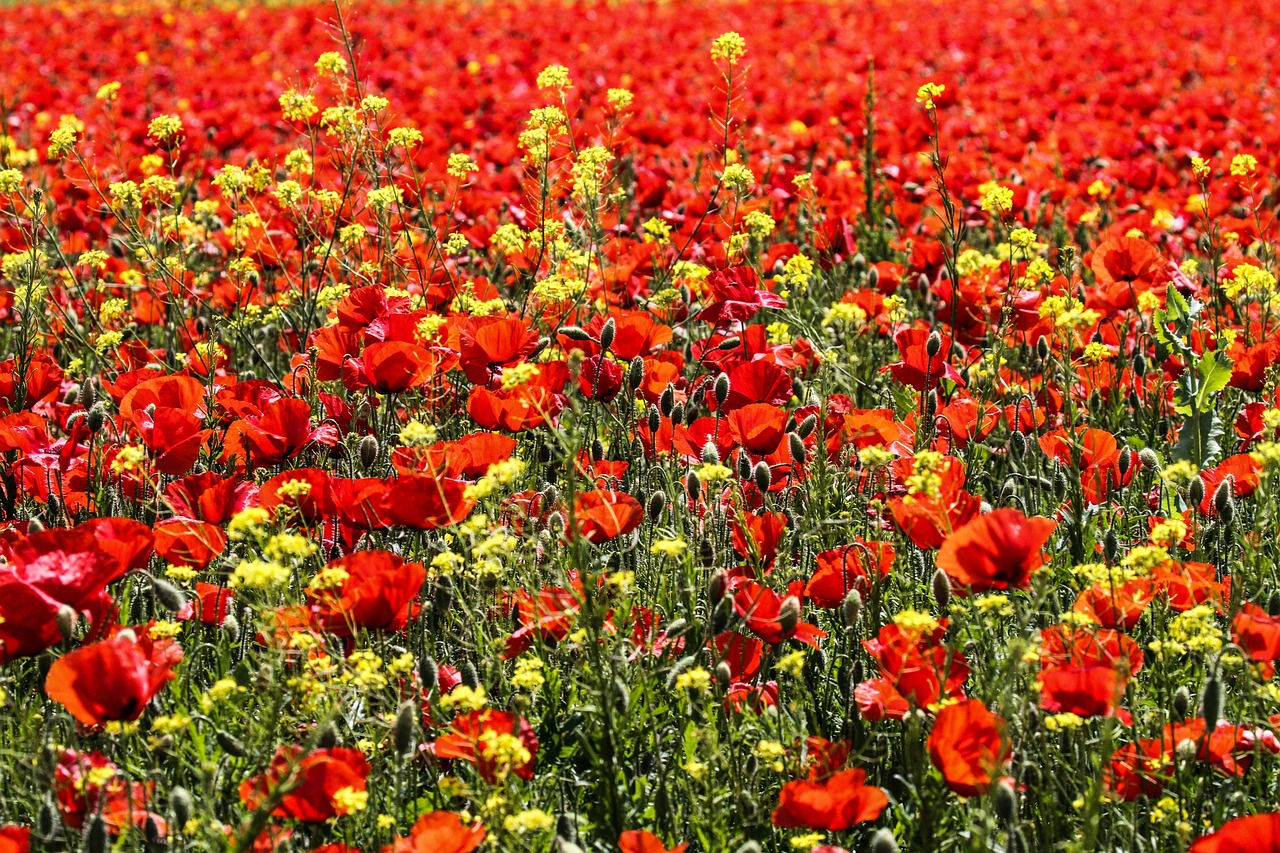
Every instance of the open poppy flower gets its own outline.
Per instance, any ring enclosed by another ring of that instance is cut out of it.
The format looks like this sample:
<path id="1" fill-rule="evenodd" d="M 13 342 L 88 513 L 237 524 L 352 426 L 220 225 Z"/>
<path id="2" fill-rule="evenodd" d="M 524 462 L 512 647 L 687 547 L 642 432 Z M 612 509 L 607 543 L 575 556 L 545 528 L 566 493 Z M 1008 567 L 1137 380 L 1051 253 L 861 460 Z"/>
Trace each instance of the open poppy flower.
<path id="1" fill-rule="evenodd" d="M 799 621 L 799 600 L 792 600 L 796 607 L 792 617 L 783 618 L 783 605 L 786 600 L 771 588 L 750 580 L 738 580 L 734 588 L 733 605 L 736 613 L 744 619 L 749 630 L 767 643 L 776 645 L 792 638 L 816 648 L 820 639 L 827 635 L 814 625 Z"/>
<path id="2" fill-rule="evenodd" d="M 910 328 L 899 331 L 894 339 L 899 350 L 900 360 L 884 367 L 881 371 L 890 373 L 895 380 L 918 391 L 933 390 L 943 378 L 959 385 L 965 384 L 961 376 L 949 361 L 952 339 L 944 335 L 939 336 L 939 344 L 935 355 L 929 355 L 929 339 L 933 333 L 927 329 Z"/>
<path id="3" fill-rule="evenodd" d="M 166 827 L 163 817 L 147 810 L 154 796 L 155 781 L 130 781 L 121 774 L 118 766 L 99 751 L 81 752 L 71 749 L 59 749 L 56 754 L 52 788 L 59 814 L 66 827 L 78 830 L 83 828 L 91 815 L 101 814 L 109 834 L 118 835 L 133 827 L 142 828 L 149 823 L 163 835 Z"/>
<path id="4" fill-rule="evenodd" d="M 50 668 L 44 685 L 48 697 L 63 705 L 83 725 L 95 726 L 114 721 L 130 721 L 138 719 L 149 702 L 175 675 L 173 669 L 182 659 L 183 653 L 178 644 L 168 639 L 153 640 L 143 629 L 127 629 L 108 639 L 79 648 L 56 660 Z"/>
<path id="5" fill-rule="evenodd" d="M 483 778 L 490 783 L 504 779 L 510 772 L 527 781 L 534 777 L 534 765 L 538 750 L 538 741 L 529 722 L 514 713 L 489 709 L 482 709 L 460 715 L 454 719 L 447 732 L 428 745 L 428 750 L 438 758 L 462 760 L 474 764 Z M 500 736 L 509 736 L 518 742 L 518 748 L 498 749 L 494 746 Z"/>
<path id="6" fill-rule="evenodd" d="M 532 354 L 538 343 L 538 336 L 525 321 L 511 317 L 478 317 L 466 320 L 459 331 L 459 346 L 460 364 L 469 381 L 480 387 L 491 387 L 501 376 L 503 368 L 521 361 Z"/>
<path id="7" fill-rule="evenodd" d="M 317 578 L 338 578 L 336 585 L 311 586 L 306 596 L 318 609 L 318 616 L 325 629 L 348 636 L 356 629 L 399 631 L 407 624 L 413 605 L 426 578 L 426 568 L 389 552 L 362 550 L 328 563 Z"/>
<path id="8" fill-rule="evenodd" d="M 488 832 L 480 821 L 464 822 L 459 814 L 447 811 L 433 811 L 422 815 L 414 824 L 407 837 L 398 838 L 390 844 L 382 848 L 382 853 L 473 853 L 484 841 Z"/>
<path id="9" fill-rule="evenodd" d="M 976 518 L 947 537 L 939 550 L 936 563 L 962 590 L 982 591 L 1029 588 L 1031 574 L 1044 563 L 1043 548 L 1057 527 L 1056 521 L 1041 517 L 1027 517 L 1017 509 L 1002 508 Z"/>
<path id="10" fill-rule="evenodd" d="M 1190 847 L 1188 853 L 1280 853 L 1280 813 L 1265 813 L 1233 819 L 1224 824 L 1216 831 L 1199 838 Z"/>
<path id="11" fill-rule="evenodd" d="M 856 824 L 876 820 L 888 804 L 888 797 L 880 788 L 865 784 L 866 772 L 860 769 L 848 769 L 836 773 L 822 780 L 793 780 L 786 783 L 781 790 L 778 803 L 772 814 L 772 821 L 775 826 L 787 828 L 799 827 L 837 832 L 843 831 Z"/>
<path id="12" fill-rule="evenodd" d="M 593 544 L 599 544 L 634 531 L 644 519 L 644 512 L 638 500 L 626 493 L 610 490 L 596 490 L 580 494 L 575 500 L 574 513 L 580 535 Z"/>
<path id="13" fill-rule="evenodd" d="M 29 853 L 30 845 L 30 828 L 12 825 L 0 826 L 0 853 Z"/>
<path id="14" fill-rule="evenodd" d="M 319 823 L 348 813 L 349 806 L 339 792 L 364 793 L 371 767 L 361 750 L 340 747 L 322 748 L 307 752 L 300 746 L 287 745 L 279 747 L 265 771 L 244 781 L 239 790 L 241 800 L 250 809 L 259 808 L 282 784 L 288 787 L 271 814 L 277 817 L 290 818 L 309 823 Z"/>
<path id="15" fill-rule="evenodd" d="M 895 557 L 895 551 L 891 544 L 886 542 L 869 542 L 859 539 L 855 543 L 816 554 L 817 568 L 805 586 L 805 596 L 819 607 L 835 608 L 840 606 L 850 591 L 856 590 L 865 598 L 870 594 L 871 586 L 888 576 Z"/>
<path id="16" fill-rule="evenodd" d="M 1011 745 L 1005 735 L 1005 725 L 1002 719 L 989 711 L 979 699 L 969 699 L 944 707 L 938 714 L 928 740 L 928 749 L 932 763 L 942 772 L 949 788 L 960 796 L 971 797 L 986 794 L 1000 774 L 1011 753 Z"/>
<path id="17" fill-rule="evenodd" d="M 618 846 L 621 853 L 684 853 L 688 846 L 688 842 L 682 842 L 670 848 L 666 847 L 659 837 L 645 830 L 627 830 L 622 833 L 618 841 Z"/>

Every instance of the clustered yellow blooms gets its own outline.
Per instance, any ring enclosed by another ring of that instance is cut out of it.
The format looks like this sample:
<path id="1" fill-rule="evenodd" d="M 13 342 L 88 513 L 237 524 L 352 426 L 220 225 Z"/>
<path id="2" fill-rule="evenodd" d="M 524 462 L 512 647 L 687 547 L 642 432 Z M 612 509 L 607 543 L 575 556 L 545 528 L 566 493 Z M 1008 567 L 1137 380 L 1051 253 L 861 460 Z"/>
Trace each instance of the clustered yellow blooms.
<path id="1" fill-rule="evenodd" d="M 919 87 L 916 94 L 916 102 L 923 105 L 926 110 L 933 110 L 936 106 L 935 101 L 946 89 L 946 85 L 933 82 L 926 82 Z"/>
<path id="2" fill-rule="evenodd" d="M 740 34 L 731 31 L 723 34 L 714 40 L 711 49 L 712 59 L 716 61 L 725 61 L 732 65 L 737 62 L 746 54 L 746 41 Z"/>
<path id="3" fill-rule="evenodd" d="M 999 216 L 1011 212 L 1013 203 L 1013 192 L 1008 188 L 992 182 L 988 182 L 979 187 L 981 209 L 990 214 Z"/>
<path id="4" fill-rule="evenodd" d="M 1270 271 L 1250 263 L 1241 263 L 1235 267 L 1230 277 L 1225 278 L 1222 284 L 1223 293 L 1230 299 L 1234 299 L 1243 294 L 1249 297 L 1269 296 L 1275 292 L 1276 284 L 1276 277 Z"/>

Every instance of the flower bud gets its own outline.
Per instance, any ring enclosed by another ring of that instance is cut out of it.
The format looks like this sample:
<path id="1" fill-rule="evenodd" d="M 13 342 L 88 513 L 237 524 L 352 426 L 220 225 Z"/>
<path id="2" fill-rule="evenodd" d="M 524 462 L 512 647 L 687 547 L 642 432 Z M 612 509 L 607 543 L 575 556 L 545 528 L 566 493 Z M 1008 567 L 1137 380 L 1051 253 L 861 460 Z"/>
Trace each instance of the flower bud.
<path id="1" fill-rule="evenodd" d="M 671 417 L 673 409 L 675 403 L 673 386 L 669 385 L 661 392 L 659 400 L 659 410 L 661 415 L 665 417 Z"/>
<path id="2" fill-rule="evenodd" d="M 801 464 L 805 463 L 807 459 L 807 453 L 803 441 L 798 434 L 792 433 L 789 438 L 790 452 L 793 460 Z"/>
<path id="3" fill-rule="evenodd" d="M 628 372 L 628 386 L 633 391 L 639 388 L 643 381 L 644 375 L 644 360 L 641 356 L 637 355 L 630 361 Z"/>
<path id="4" fill-rule="evenodd" d="M 731 384 L 727 374 L 721 373 L 716 379 L 714 383 L 713 390 L 714 396 L 718 406 L 723 405 L 729 395 L 731 388 Z"/>
<path id="5" fill-rule="evenodd" d="M 376 461 L 379 453 L 379 443 L 377 438 L 373 434 L 364 436 L 361 440 L 359 447 L 359 455 L 362 466 L 366 469 L 371 468 Z"/>
<path id="6" fill-rule="evenodd" d="M 770 486 L 772 478 L 769 465 L 766 462 L 762 461 L 755 466 L 753 473 L 754 482 L 757 488 L 762 492 L 767 492 Z"/>
<path id="7" fill-rule="evenodd" d="M 1151 470 L 1158 470 L 1161 466 L 1161 460 L 1158 452 L 1153 449 L 1149 448 L 1143 448 L 1138 452 L 1138 456 L 1143 468 Z"/>
<path id="8" fill-rule="evenodd" d="M 174 612 L 180 611 L 187 602 L 187 597 L 179 588 L 164 580 L 152 577 L 152 585 L 157 601 L 168 610 Z"/>
<path id="9" fill-rule="evenodd" d="M 699 500 L 701 488 L 700 480 L 695 472 L 690 471 L 687 476 L 686 484 L 688 496 L 691 502 L 695 503 Z"/>
<path id="10" fill-rule="evenodd" d="M 1201 714 L 1205 722 L 1206 731 L 1211 732 L 1216 728 L 1218 722 L 1222 717 L 1224 702 L 1223 684 L 1219 676 L 1215 672 L 1207 678 L 1204 684 L 1201 699 Z"/>
<path id="11" fill-rule="evenodd" d="M 219 629 L 227 636 L 231 643 L 236 643 L 240 640 L 241 628 L 238 618 L 232 613 L 228 613 Z"/>
<path id="12" fill-rule="evenodd" d="M 866 281 L 868 289 L 875 289 L 878 287 L 880 276 L 879 269 L 875 267 L 871 267 L 868 272 Z"/>
<path id="13" fill-rule="evenodd" d="M 605 322 L 601 330 L 600 337 L 600 344 L 603 352 L 607 352 L 610 348 L 614 340 L 616 333 L 616 321 L 613 317 L 609 317 Z"/>
<path id="14" fill-rule="evenodd" d="M 1006 824 L 1013 822 L 1017 815 L 1018 807 L 1016 791 L 1007 781 L 1002 780 L 995 785 L 992 792 L 993 808 L 999 820 Z"/>
<path id="15" fill-rule="evenodd" d="M 410 700 L 402 703 L 397 712 L 393 727 L 393 743 L 397 754 L 403 756 L 407 755 L 412 751 L 417 727 L 418 713 L 416 703 Z"/>
<path id="16" fill-rule="evenodd" d="M 707 589 L 708 598 L 713 607 L 716 605 L 724 598 L 728 585 L 728 575 L 723 571 L 717 571 L 708 578 Z"/>
<path id="17" fill-rule="evenodd" d="M 104 407 L 100 403 L 89 409 L 86 418 L 86 425 L 90 433 L 95 434 L 101 430 L 105 423 L 106 416 Z"/>
<path id="18" fill-rule="evenodd" d="M 1205 497 L 1205 484 L 1201 478 L 1197 477 L 1192 480 L 1188 486 L 1188 495 L 1190 503 L 1198 507 Z"/>
<path id="19" fill-rule="evenodd" d="M 169 795 L 169 806 L 175 820 L 175 824 L 179 827 L 185 826 L 191 819 L 193 807 L 193 798 L 186 788 L 175 784 Z"/>
<path id="20" fill-rule="evenodd" d="M 646 422 L 651 435 L 656 436 L 661 426 L 661 416 L 659 410 L 651 404 L 646 415 Z"/>
<path id="21" fill-rule="evenodd" d="M 108 846 L 108 833 L 105 819 L 101 813 L 97 813 L 90 818 L 85 831 L 85 853 L 106 853 Z"/>
<path id="22" fill-rule="evenodd" d="M 1015 430 L 1010 433 L 1010 448 L 1012 456 L 1017 460 L 1022 460 L 1026 455 L 1029 447 L 1027 437 L 1025 432 L 1019 430 Z"/>
<path id="23" fill-rule="evenodd" d="M 580 327 L 576 326 L 564 326 L 559 330 L 559 334 L 575 342 L 588 342 L 594 340 L 590 334 Z"/>
<path id="24" fill-rule="evenodd" d="M 719 452 L 713 440 L 709 440 L 703 447 L 701 451 L 700 457 L 703 464 L 719 464 L 720 460 Z"/>
<path id="25" fill-rule="evenodd" d="M 656 521 L 660 517 L 666 506 L 667 502 L 667 498 L 666 494 L 660 491 L 656 491 L 648 498 L 646 509 L 646 518 L 651 521 Z"/>
<path id="26" fill-rule="evenodd" d="M 732 684 L 732 673 L 728 662 L 722 661 L 716 665 L 714 672 L 717 684 L 722 691 L 728 691 Z"/>
<path id="27" fill-rule="evenodd" d="M 941 569 L 937 569 L 932 577 L 931 584 L 932 595 L 936 605 L 943 614 L 947 612 L 952 592 L 950 577 Z"/>
<path id="28" fill-rule="evenodd" d="M 868 849 L 870 853 L 898 853 L 899 849 L 892 831 L 887 828 L 880 828 L 873 836 Z"/>
<path id="29" fill-rule="evenodd" d="M 926 354 L 931 358 L 935 357 L 940 353 L 942 344 L 941 337 L 939 333 L 935 330 L 928 337 L 926 343 Z"/>
<path id="30" fill-rule="evenodd" d="M 63 603 L 58 609 L 55 618 L 55 623 L 60 635 L 64 641 L 69 641 L 74 637 L 78 620 L 77 612 L 70 606 Z"/>
<path id="31" fill-rule="evenodd" d="M 857 589 L 850 589 L 841 603 L 840 611 L 842 620 L 845 626 L 851 629 L 856 627 L 859 623 L 863 604 L 862 597 Z"/>
<path id="32" fill-rule="evenodd" d="M 800 600 L 795 596 L 788 596 L 780 605 L 777 621 L 784 635 L 790 636 L 795 630 L 800 621 L 801 609 Z"/>
<path id="33" fill-rule="evenodd" d="M 1233 479 L 1229 474 L 1219 485 L 1214 493 L 1213 500 L 1215 510 L 1221 515 L 1232 502 L 1233 492 Z"/>
<path id="34" fill-rule="evenodd" d="M 225 752 L 233 757 L 242 758 L 247 755 L 247 751 L 241 741 L 226 731 L 220 729 L 215 732 L 215 739 L 219 747 Z"/>
<path id="35" fill-rule="evenodd" d="M 1191 698 L 1190 693 L 1187 687 L 1184 685 L 1177 688 L 1173 696 L 1172 703 L 1172 718 L 1176 721 L 1182 721 L 1186 719 L 1190 711 Z"/>

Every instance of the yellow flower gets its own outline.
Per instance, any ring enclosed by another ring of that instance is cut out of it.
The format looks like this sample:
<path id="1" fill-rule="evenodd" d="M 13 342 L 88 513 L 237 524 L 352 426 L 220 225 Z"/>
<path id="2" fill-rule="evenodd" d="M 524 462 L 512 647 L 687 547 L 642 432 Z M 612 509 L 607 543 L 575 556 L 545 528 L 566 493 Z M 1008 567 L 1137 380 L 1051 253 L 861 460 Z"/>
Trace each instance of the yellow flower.
<path id="1" fill-rule="evenodd" d="M 993 215 L 1002 215 L 1011 211 L 1013 203 L 1013 192 L 1009 188 L 993 183 L 987 183 L 981 188 L 980 205 L 981 209 Z"/>
<path id="2" fill-rule="evenodd" d="M 350 814 L 362 811 L 367 808 L 369 795 L 367 791 L 357 791 L 350 785 L 336 790 L 332 796 L 332 802 L 335 809 L 339 814 Z"/>
<path id="3" fill-rule="evenodd" d="M 919 87 L 916 94 L 916 103 L 923 104 L 926 110 L 931 110 L 935 109 L 935 99 L 941 95 L 946 89 L 945 85 L 932 82 L 926 82 Z"/>
<path id="4" fill-rule="evenodd" d="M 562 93 L 566 90 L 572 88 L 572 84 L 567 67 L 560 65 L 550 65 L 541 71 L 536 78 L 536 84 L 539 89 L 550 89 Z"/>
<path id="5" fill-rule="evenodd" d="M 746 54 L 746 41 L 740 34 L 731 31 L 723 34 L 715 39 L 711 48 L 712 59 L 716 61 L 725 61 L 732 65 L 737 62 Z"/>
<path id="6" fill-rule="evenodd" d="M 1252 175 L 1257 168 L 1258 163 L 1257 159 L 1253 155 L 1245 154 L 1236 154 L 1231 161 L 1229 169 L 1232 176 L 1239 177 L 1247 177 Z"/>

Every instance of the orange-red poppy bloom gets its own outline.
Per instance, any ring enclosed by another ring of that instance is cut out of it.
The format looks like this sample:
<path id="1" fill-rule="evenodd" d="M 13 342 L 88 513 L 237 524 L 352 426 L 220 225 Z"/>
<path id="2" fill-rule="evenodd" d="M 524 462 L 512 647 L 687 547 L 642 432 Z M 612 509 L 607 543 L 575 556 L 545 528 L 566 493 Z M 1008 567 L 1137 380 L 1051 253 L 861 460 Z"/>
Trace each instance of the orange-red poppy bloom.
<path id="1" fill-rule="evenodd" d="M 477 821 L 465 823 L 457 813 L 446 811 L 433 811 L 420 816 L 406 837 L 397 838 L 393 843 L 382 848 L 382 853 L 472 853 L 484 840 L 487 833 L 483 824 Z"/>
<path id="2" fill-rule="evenodd" d="M 775 826 L 787 828 L 807 828 L 831 831 L 843 831 L 856 824 L 877 819 L 888 804 L 888 797 L 880 788 L 865 784 L 866 772 L 860 769 L 848 769 L 836 773 L 824 780 L 794 780 L 785 784 L 780 792 L 778 804 L 772 814 L 772 821 Z"/>
<path id="3" fill-rule="evenodd" d="M 939 713 L 928 739 L 928 749 L 932 763 L 942 772 L 948 786 L 960 796 L 971 797 L 985 794 L 998 778 L 1011 753 L 1011 745 L 1005 737 L 1005 723 L 1000 717 L 990 712 L 979 699 L 969 699 L 945 707 Z"/>
<path id="4" fill-rule="evenodd" d="M 645 830 L 627 830 L 622 833 L 618 841 L 618 846 L 621 853 L 684 853 L 688 846 L 688 842 L 681 842 L 670 848 L 666 847 L 659 837 Z"/>
<path id="5" fill-rule="evenodd" d="M 341 797 L 335 803 L 335 794 L 348 788 L 353 793 L 365 792 L 370 766 L 364 754 L 357 749 L 338 747 L 318 749 L 307 754 L 301 746 L 287 745 L 279 748 L 265 771 L 244 781 L 239 791 L 242 802 L 250 809 L 257 809 L 282 784 L 290 786 L 272 813 L 275 817 L 290 818 L 305 822 L 318 823 L 348 813 Z"/>
<path id="6" fill-rule="evenodd" d="M 1035 516 L 1029 518 L 1017 509 L 1003 508 L 978 517 L 946 538 L 937 556 L 937 565 L 963 590 L 983 591 L 1028 588 L 1032 572 L 1044 564 L 1043 547 L 1058 525 L 1051 519 Z"/>
<path id="7" fill-rule="evenodd" d="M 1197 839 L 1189 849 L 1188 853 L 1280 853 L 1280 812 L 1242 817 L 1229 821 L 1215 832 Z"/>
<path id="8" fill-rule="evenodd" d="M 168 639 L 153 640 L 143 629 L 128 629 L 111 638 L 79 648 L 58 659 L 50 668 L 45 683 L 46 695 L 64 706 L 81 723 L 92 726 L 114 721 L 131 721 L 139 718 L 148 702 L 175 676 L 173 669 L 182 659 L 183 653 L 178 644 Z"/>

